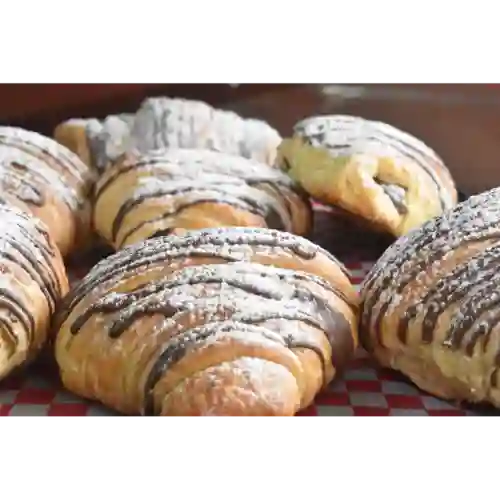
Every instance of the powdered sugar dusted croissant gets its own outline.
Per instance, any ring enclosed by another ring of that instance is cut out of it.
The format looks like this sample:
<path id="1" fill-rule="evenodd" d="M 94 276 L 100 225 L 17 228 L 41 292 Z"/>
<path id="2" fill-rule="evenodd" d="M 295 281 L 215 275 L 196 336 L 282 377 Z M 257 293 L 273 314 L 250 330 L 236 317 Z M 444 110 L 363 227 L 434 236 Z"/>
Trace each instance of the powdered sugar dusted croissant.
<path id="1" fill-rule="evenodd" d="M 111 115 L 102 120 L 96 118 L 74 119 L 67 120 L 59 124 L 54 131 L 54 139 L 64 145 L 79 156 L 86 164 L 101 173 L 122 154 L 130 149 L 131 137 L 130 137 L 134 114 L 121 114 L 117 115 Z"/>
<path id="2" fill-rule="evenodd" d="M 78 157 L 66 148 L 49 138 L 33 132 L 13 127 L 0 127 L 0 199 L 4 202 L 17 207 L 40 218 L 44 222 L 64 257 L 78 247 L 80 242 L 84 241 L 90 232 L 90 204 L 88 198 L 94 179 L 92 172 Z"/>
<path id="3" fill-rule="evenodd" d="M 311 403 L 317 392 L 331 381 L 351 357 L 357 345 L 356 316 L 356 294 L 341 264 L 328 253 L 303 238 L 267 229 L 225 228 L 190 232 L 182 236 L 158 237 L 124 248 L 96 265 L 67 297 L 57 318 L 56 357 L 64 386 L 83 397 L 95 400 L 126 414 L 177 415 L 291 415 Z"/>
<path id="4" fill-rule="evenodd" d="M 266 122 L 251 118 L 244 118 L 233 112 L 214 108 L 205 102 L 176 98 L 156 97 L 147 99 L 143 102 L 135 117 L 132 133 L 135 148 L 143 152 L 165 147 L 211 149 L 237 155 L 273 165 L 276 157 L 276 151 L 281 139 L 280 134 Z"/>
<path id="5" fill-rule="evenodd" d="M 205 150 L 167 149 L 140 155 L 127 155 L 107 170 L 97 182 L 94 209 L 94 226 L 99 234 L 116 249 L 159 234 L 166 234 L 176 230 L 231 226 L 267 227 L 304 235 L 308 233 L 312 225 L 312 210 L 307 196 L 287 175 L 265 164 L 233 155 Z"/>
<path id="6" fill-rule="evenodd" d="M 312 197 L 338 208 L 339 214 L 356 220 L 362 224 L 397 237 L 456 205 L 457 195 L 453 179 L 443 162 L 434 151 L 418 139 L 387 124 L 358 117 L 331 115 L 306 118 L 295 125 L 293 137 L 284 140 L 279 147 L 277 164 L 302 185 Z"/>
<path id="7" fill-rule="evenodd" d="M 24 213 L 16 208 L 0 204 L 0 380 L 17 368 L 24 365 L 35 357 L 46 342 L 50 326 L 51 315 L 54 311 L 59 300 L 68 290 L 68 283 L 60 252 L 53 242 L 47 228 L 36 218 Z"/>
<path id="8" fill-rule="evenodd" d="M 421 388 L 435 395 L 452 400 L 490 403 L 500 407 L 500 304 L 498 291 L 500 279 L 500 188 L 473 197 L 397 241 L 385 253 L 368 275 L 362 287 L 361 339 L 364 347 L 384 365 L 399 370 L 411 378 Z"/>

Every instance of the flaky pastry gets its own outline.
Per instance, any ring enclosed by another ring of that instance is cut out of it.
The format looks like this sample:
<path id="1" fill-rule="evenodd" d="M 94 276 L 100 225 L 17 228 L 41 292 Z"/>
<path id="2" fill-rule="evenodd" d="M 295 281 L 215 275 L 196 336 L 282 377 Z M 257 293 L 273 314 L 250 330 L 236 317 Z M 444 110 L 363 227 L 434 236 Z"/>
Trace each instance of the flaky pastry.
<path id="1" fill-rule="evenodd" d="M 500 305 L 498 289 L 500 278 L 500 188 L 475 196 L 396 241 L 384 254 L 367 276 L 362 286 L 361 300 L 360 333 L 361 343 L 382 365 L 401 371 L 422 389 L 440 397 L 456 401 L 485 402 L 500 407 Z"/>
<path id="2" fill-rule="evenodd" d="M 159 415 L 292 415 L 311 403 L 317 392 L 326 386 L 351 358 L 357 345 L 357 296 L 342 265 L 330 254 L 301 237 L 269 229 L 224 228 L 189 232 L 181 236 L 159 237 L 126 247 L 102 261 L 68 294 L 55 322 L 57 332 L 55 353 L 63 383 L 70 391 L 126 414 Z"/>
<path id="3" fill-rule="evenodd" d="M 101 173 L 120 156 L 131 148 L 131 130 L 135 114 L 120 114 L 118 115 L 111 115 L 102 120 L 95 118 L 76 118 L 67 120 L 59 124 L 54 131 L 54 139 L 64 145 L 76 154 L 89 166 Z"/>
<path id="4" fill-rule="evenodd" d="M 38 219 L 13 207 L 1 203 L 0 208 L 0 363 L 0 380 L 16 369 L 25 365 L 35 358 L 47 340 L 51 318 L 59 301 L 68 291 L 68 283 L 61 255 L 50 235 L 47 227 Z"/>
<path id="5" fill-rule="evenodd" d="M 387 124 L 356 117 L 337 115 L 310 117 L 295 125 L 293 137 L 283 140 L 278 151 L 277 165 L 301 184 L 310 195 L 320 201 L 339 208 L 338 214 L 350 217 L 374 229 L 398 237 L 457 204 L 457 194 L 453 180 L 445 165 L 435 152 L 418 139 Z"/>
<path id="6" fill-rule="evenodd" d="M 148 153 L 153 150 L 165 148 L 210 149 L 244 157 L 271 165 L 275 162 L 277 148 L 281 140 L 280 134 L 263 120 L 242 117 L 231 111 L 215 108 L 204 102 L 179 98 L 156 97 L 145 99 L 135 114 L 112 115 L 103 120 L 93 119 L 72 119 L 59 124 L 54 131 L 55 139 L 79 155 L 81 159 L 101 173 L 124 153 L 131 152 Z"/>
<path id="7" fill-rule="evenodd" d="M 206 150 L 168 149 L 138 155 L 126 154 L 102 175 L 96 186 L 93 216 L 95 229 L 107 243 L 116 249 L 158 235 L 164 235 L 181 230 L 234 226 L 245 227 L 267 227 L 304 235 L 308 233 L 312 225 L 312 210 L 307 196 L 287 175 L 265 164 L 233 155 Z"/>
<path id="8" fill-rule="evenodd" d="M 263 120 L 243 117 L 231 111 L 215 108 L 204 102 L 177 98 L 157 97 L 145 100 L 136 114 L 132 133 L 136 148 L 143 152 L 166 147 L 210 149 L 253 159 L 273 166 L 276 156 L 276 150 L 281 140 L 280 134 Z"/>
<path id="9" fill-rule="evenodd" d="M 53 239 L 64 256 L 76 249 L 85 241 L 90 231 L 90 206 L 89 197 L 94 181 L 92 171 L 72 152 L 52 139 L 30 131 L 14 127 L 0 127 L 0 201 L 19 208 L 41 219 L 47 227 Z"/>

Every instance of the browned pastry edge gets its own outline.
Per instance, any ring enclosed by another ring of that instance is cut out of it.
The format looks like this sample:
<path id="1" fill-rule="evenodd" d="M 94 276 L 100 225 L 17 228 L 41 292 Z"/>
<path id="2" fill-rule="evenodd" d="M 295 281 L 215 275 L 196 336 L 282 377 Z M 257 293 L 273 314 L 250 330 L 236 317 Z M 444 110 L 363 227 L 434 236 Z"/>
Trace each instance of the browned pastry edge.
<path id="1" fill-rule="evenodd" d="M 102 175 L 96 186 L 94 201 L 94 226 L 103 238 L 116 249 L 156 235 L 165 235 L 187 230 L 229 226 L 244 227 L 266 227 L 287 231 L 301 235 L 308 235 L 312 229 L 313 217 L 310 201 L 302 189 L 285 174 L 264 164 L 236 156 L 207 150 L 163 149 L 143 154 L 125 154 Z"/>
<path id="2" fill-rule="evenodd" d="M 449 400 L 488 403 L 500 407 L 500 337 L 498 299 L 498 289 L 500 253 L 498 242 L 500 213 L 500 189 L 497 188 L 471 198 L 395 242 L 384 254 L 367 276 L 362 286 L 361 298 L 360 331 L 361 343 L 382 365 L 401 371 L 423 390 Z"/>
<path id="3" fill-rule="evenodd" d="M 79 248 L 85 243 L 90 232 L 90 208 L 89 197 L 94 181 L 94 176 L 90 169 L 75 155 L 69 150 L 55 141 L 38 133 L 14 127 L 0 127 L 0 179 L 3 190 L 2 197 L 4 202 L 14 205 L 41 219 L 48 228 L 55 242 L 64 256 Z"/>
<path id="4" fill-rule="evenodd" d="M 373 230 L 392 233 L 396 238 L 431 218 L 456 205 L 458 196 L 451 174 L 437 154 L 416 138 L 387 124 L 344 115 L 329 115 L 308 118 L 298 123 L 294 129 L 294 137 L 284 140 L 278 149 L 278 166 L 286 171 L 304 187 L 314 198 L 353 214 L 357 220 L 364 219 Z"/>
<path id="5" fill-rule="evenodd" d="M 54 324 L 57 328 L 56 357 L 65 386 L 83 397 L 95 399 L 126 414 L 148 413 L 171 415 L 178 414 L 291 415 L 310 402 L 319 389 L 332 378 L 352 355 L 357 344 L 356 319 L 357 296 L 345 273 L 332 256 L 307 240 L 277 231 L 242 228 L 228 228 L 188 233 L 182 237 L 155 238 L 123 249 L 96 265 L 66 298 Z M 283 293 L 291 293 L 296 309 L 277 299 Z M 309 340 L 304 344 L 286 344 L 297 335 Z M 144 336 L 144 331 L 155 331 L 154 335 Z M 207 344 L 202 338 L 218 340 Z M 185 310 L 183 303 L 193 303 Z M 165 328 L 157 329 L 166 320 Z"/>
<path id="6" fill-rule="evenodd" d="M 0 379 L 20 368 L 23 368 L 37 356 L 47 340 L 50 329 L 51 318 L 61 298 L 67 293 L 69 286 L 61 254 L 52 239 L 48 229 L 40 220 L 12 206 L 1 204 L 0 209 L 0 219 L 2 228 L 0 238 Z"/>
<path id="7" fill-rule="evenodd" d="M 72 119 L 61 123 L 54 129 L 53 136 L 56 141 L 70 150 L 74 153 L 87 165 L 91 167 L 94 167 L 92 160 L 85 127 L 87 120 L 83 119 Z"/>

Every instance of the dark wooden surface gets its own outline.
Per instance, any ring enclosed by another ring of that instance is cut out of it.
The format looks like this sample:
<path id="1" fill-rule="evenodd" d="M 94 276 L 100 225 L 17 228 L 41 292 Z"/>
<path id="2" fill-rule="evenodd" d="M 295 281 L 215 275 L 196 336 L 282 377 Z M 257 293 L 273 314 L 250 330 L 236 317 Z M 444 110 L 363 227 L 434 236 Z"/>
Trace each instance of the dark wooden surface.
<path id="1" fill-rule="evenodd" d="M 50 130 L 63 119 L 74 117 L 105 116 L 112 113 L 134 111 L 140 104 L 143 99 L 149 96 L 162 95 L 201 99 L 216 105 L 220 105 L 235 100 L 295 87 L 294 85 L 274 85 L 268 84 L 234 86 L 218 84 L 69 84 L 0 84 L 0 122 L 34 126 L 43 130 Z"/>
<path id="2" fill-rule="evenodd" d="M 437 151 L 449 166 L 460 189 L 470 194 L 500 185 L 500 86 L 487 85 L 241 85 L 235 88 L 228 85 L 158 85 L 154 84 L 70 85 L 55 84 L 43 85 L 28 84 L 24 85 L 0 85 L 0 123 L 22 126 L 50 134 L 56 124 L 66 118 L 81 116 L 100 116 L 123 111 L 133 111 L 147 95 L 167 95 L 203 99 L 215 105 L 232 109 L 248 116 L 262 117 L 278 128 L 283 135 L 289 134 L 295 122 L 308 115 L 330 113 L 352 114 L 388 122 L 421 138 Z"/>

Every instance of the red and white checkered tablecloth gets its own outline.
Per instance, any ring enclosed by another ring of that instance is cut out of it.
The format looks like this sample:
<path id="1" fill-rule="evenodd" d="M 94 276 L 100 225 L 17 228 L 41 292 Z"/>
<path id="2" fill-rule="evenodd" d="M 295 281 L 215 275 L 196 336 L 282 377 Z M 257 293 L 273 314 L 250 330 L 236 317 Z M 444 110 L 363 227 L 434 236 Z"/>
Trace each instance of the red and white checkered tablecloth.
<path id="1" fill-rule="evenodd" d="M 477 411 L 461 408 L 421 392 L 397 373 L 380 368 L 361 351 L 341 378 L 334 381 L 329 388 L 317 397 L 314 405 L 302 412 L 302 416 L 455 416 L 477 415 Z M 25 373 L 8 378 L 0 383 L 0 416 L 111 416 L 116 414 L 101 405 L 81 399 L 63 390 L 56 377 L 43 368 L 34 366 Z M 387 243 L 350 227 L 333 224 L 328 213 L 321 211 L 316 215 L 315 234 L 312 239 L 334 253 L 343 260 L 351 271 L 354 284 L 359 285 L 363 278 Z M 75 272 L 79 275 L 86 271 L 82 270 Z"/>

